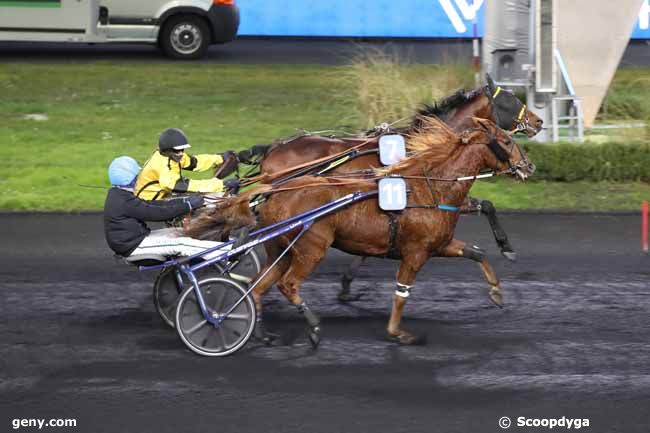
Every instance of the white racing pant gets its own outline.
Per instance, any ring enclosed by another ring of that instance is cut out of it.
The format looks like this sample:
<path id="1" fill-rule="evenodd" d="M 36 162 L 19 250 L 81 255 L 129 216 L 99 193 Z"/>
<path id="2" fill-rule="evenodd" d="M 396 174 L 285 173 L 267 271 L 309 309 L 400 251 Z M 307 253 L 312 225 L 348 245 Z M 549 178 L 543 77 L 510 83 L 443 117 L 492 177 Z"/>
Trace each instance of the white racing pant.
<path id="1" fill-rule="evenodd" d="M 145 237 L 135 250 L 131 253 L 130 257 L 146 254 L 151 254 L 160 255 L 168 257 L 173 256 L 189 256 L 222 244 L 221 242 L 200 240 L 188 237 L 182 235 L 181 229 L 173 228 L 166 228 L 151 231 L 149 235 Z M 231 249 L 231 244 L 226 246 L 202 257 L 209 259 L 217 256 Z"/>

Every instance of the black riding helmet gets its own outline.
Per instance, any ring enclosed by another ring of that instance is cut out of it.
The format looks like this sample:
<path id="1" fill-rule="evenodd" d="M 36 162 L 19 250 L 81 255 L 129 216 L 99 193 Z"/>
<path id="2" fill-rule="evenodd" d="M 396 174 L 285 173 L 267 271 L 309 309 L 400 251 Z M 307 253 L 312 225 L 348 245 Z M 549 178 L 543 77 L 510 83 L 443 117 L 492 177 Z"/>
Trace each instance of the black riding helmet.
<path id="1" fill-rule="evenodd" d="M 177 128 L 168 128 L 162 132 L 159 138 L 159 149 L 161 153 L 165 152 L 181 150 L 192 147 L 191 146 L 188 141 L 187 137 L 183 131 Z"/>
<path id="2" fill-rule="evenodd" d="M 186 136 L 183 131 L 177 128 L 168 128 L 162 132 L 159 138 L 159 149 L 161 154 L 177 162 L 181 161 L 184 149 L 191 147 Z"/>

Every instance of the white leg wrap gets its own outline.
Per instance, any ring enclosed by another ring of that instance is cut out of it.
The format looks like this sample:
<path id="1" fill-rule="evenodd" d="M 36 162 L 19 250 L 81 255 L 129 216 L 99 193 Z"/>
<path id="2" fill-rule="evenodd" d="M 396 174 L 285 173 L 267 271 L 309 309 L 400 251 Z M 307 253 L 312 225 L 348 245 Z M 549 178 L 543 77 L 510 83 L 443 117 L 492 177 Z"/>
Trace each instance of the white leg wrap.
<path id="1" fill-rule="evenodd" d="M 410 291 L 413 286 L 402 284 L 398 282 L 397 285 L 398 286 L 395 292 L 395 295 L 404 298 L 408 298 L 410 295 Z"/>

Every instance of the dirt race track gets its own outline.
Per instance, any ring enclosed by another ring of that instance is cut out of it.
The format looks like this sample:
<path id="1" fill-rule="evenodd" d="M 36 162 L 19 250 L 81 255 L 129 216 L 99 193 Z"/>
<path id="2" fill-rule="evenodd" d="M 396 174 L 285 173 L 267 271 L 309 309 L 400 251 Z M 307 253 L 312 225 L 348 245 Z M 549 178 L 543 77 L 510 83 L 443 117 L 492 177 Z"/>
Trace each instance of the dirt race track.
<path id="1" fill-rule="evenodd" d="M 337 303 L 338 273 L 349 257 L 333 251 L 305 286 L 302 295 L 323 318 L 324 338 L 317 352 L 308 346 L 301 317 L 273 290 L 267 300 L 269 328 L 282 334 L 282 340 L 272 348 L 250 343 L 238 354 L 224 359 L 205 359 L 188 352 L 175 333 L 163 326 L 154 310 L 149 293 L 153 276 L 115 262 L 104 243 L 100 215 L 0 215 L 1 370 L 0 387 L 0 431 L 12 431 L 12 418 L 76 418 L 77 428 L 52 428 L 48 431 L 107 432 L 442 432 L 499 432 L 499 419 L 505 415 L 513 419 L 509 431 L 549 431 L 548 427 L 517 427 L 518 417 L 590 419 L 586 432 L 648 432 L 650 428 L 650 257 L 640 254 L 639 215 L 506 214 L 502 218 L 520 257 L 514 265 L 498 255 L 484 218 L 463 216 L 456 236 L 486 248 L 502 282 L 507 307 L 501 310 L 489 304 L 486 285 L 477 266 L 470 261 L 433 259 L 420 275 L 406 309 L 406 326 L 427 335 L 427 344 L 419 347 L 399 347 L 382 340 L 394 286 L 395 261 L 370 260 L 354 288 L 366 296 L 349 306 Z"/>

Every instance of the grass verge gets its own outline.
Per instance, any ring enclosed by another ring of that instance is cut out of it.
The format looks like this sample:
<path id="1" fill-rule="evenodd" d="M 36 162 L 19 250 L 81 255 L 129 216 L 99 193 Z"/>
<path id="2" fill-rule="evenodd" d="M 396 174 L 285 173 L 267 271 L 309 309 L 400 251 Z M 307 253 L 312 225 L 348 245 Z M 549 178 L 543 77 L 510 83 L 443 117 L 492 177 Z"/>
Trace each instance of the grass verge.
<path id="1" fill-rule="evenodd" d="M 129 154 L 143 163 L 155 148 L 158 133 L 168 127 L 181 127 L 189 135 L 195 153 L 215 152 L 238 149 L 292 135 L 298 127 L 314 130 L 342 127 L 357 130 L 373 123 L 362 115 L 363 107 L 371 107 L 372 97 L 381 98 L 378 89 L 391 87 L 391 81 L 365 85 L 353 78 L 355 66 L 333 67 L 289 65 L 254 66 L 189 64 L 133 65 L 102 62 L 88 65 L 0 64 L 0 158 L 4 163 L 0 178 L 0 210 L 101 210 L 107 186 L 106 167 L 114 156 Z M 650 198 L 650 185 L 639 183 L 571 183 L 531 182 L 524 185 L 500 181 L 477 183 L 471 194 L 493 200 L 500 209 L 530 208 L 596 210 L 637 209 L 641 198 Z M 407 86 L 408 82 L 424 83 L 404 100 L 389 95 L 378 102 L 375 117 L 382 121 L 395 120 L 403 111 L 389 111 L 391 106 L 407 106 L 405 114 L 412 113 L 412 105 L 448 93 L 453 87 L 468 85 L 458 66 L 445 67 L 419 65 L 395 70 L 389 76 L 401 78 L 398 86 Z M 362 71 L 368 80 L 381 63 L 369 64 Z M 359 100 L 357 91 L 368 91 L 368 99 Z M 48 120 L 31 120 L 36 114 Z M 95 186 L 100 188 L 83 188 L 76 184 Z"/>
<path id="2" fill-rule="evenodd" d="M 588 182 L 584 181 L 568 182 L 528 181 L 524 183 L 514 181 L 507 179 L 497 179 L 492 181 L 476 182 L 471 191 L 472 196 L 490 200 L 501 210 L 510 209 L 514 210 L 533 209 L 556 210 L 571 210 L 580 212 L 599 211 L 640 211 L 642 200 L 650 200 L 650 184 L 639 182 L 616 183 L 612 182 Z"/>

